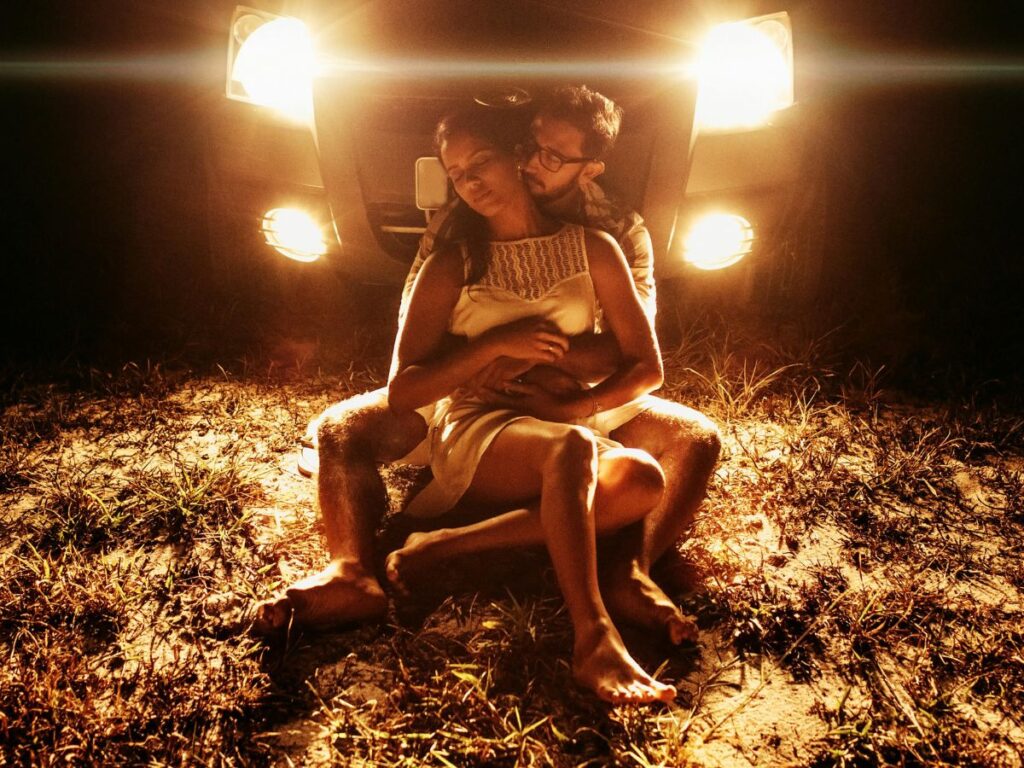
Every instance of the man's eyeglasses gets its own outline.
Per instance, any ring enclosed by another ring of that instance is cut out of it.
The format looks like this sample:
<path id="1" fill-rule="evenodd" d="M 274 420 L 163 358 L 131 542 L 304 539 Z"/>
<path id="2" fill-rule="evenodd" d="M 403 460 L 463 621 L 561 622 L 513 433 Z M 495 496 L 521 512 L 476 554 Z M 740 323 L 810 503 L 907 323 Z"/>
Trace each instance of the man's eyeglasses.
<path id="1" fill-rule="evenodd" d="M 522 161 L 527 161 L 536 153 L 541 165 L 550 172 L 557 172 L 566 164 L 577 164 L 595 161 L 594 157 L 567 157 L 553 149 L 539 145 L 532 139 L 520 145 Z"/>

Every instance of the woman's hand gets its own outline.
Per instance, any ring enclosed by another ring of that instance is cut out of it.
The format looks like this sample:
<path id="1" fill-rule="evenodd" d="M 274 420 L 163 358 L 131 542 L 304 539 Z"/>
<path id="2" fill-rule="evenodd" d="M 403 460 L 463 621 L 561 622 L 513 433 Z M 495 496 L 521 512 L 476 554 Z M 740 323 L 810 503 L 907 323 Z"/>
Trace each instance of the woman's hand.
<path id="1" fill-rule="evenodd" d="M 496 357 L 503 356 L 538 363 L 550 363 L 559 360 L 569 348 L 569 338 L 560 332 L 554 324 L 540 317 L 528 317 L 491 329 L 479 338 L 488 344 Z"/>
<path id="2" fill-rule="evenodd" d="M 578 388 L 571 393 L 561 394 L 555 393 L 538 384 L 522 381 L 514 381 L 508 383 L 502 392 L 494 392 L 488 400 L 494 405 L 516 410 L 543 420 L 557 422 L 571 422 L 589 415 L 592 408 L 592 400 L 586 390 Z"/>
<path id="3" fill-rule="evenodd" d="M 502 356 L 494 360 L 485 367 L 466 384 L 466 389 L 485 398 L 490 391 L 503 392 L 506 384 L 520 378 L 530 370 L 534 365 L 532 361 Z"/>

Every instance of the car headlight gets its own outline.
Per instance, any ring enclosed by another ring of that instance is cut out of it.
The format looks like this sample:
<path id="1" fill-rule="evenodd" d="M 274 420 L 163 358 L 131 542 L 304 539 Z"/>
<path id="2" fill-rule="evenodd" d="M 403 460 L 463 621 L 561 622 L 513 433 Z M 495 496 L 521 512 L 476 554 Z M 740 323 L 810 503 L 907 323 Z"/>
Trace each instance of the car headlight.
<path id="1" fill-rule="evenodd" d="M 722 269 L 734 265 L 745 257 L 752 249 L 754 237 L 752 227 L 746 219 L 739 215 L 717 212 L 706 214 L 693 222 L 684 242 L 684 261 L 699 269 L 709 271 Z"/>
<path id="2" fill-rule="evenodd" d="M 232 33 L 228 67 L 228 97 L 272 108 L 298 121 L 307 122 L 311 121 L 313 108 L 312 89 L 315 70 L 315 57 L 312 37 L 306 25 L 299 19 L 287 17 L 273 17 L 238 8 L 232 23 Z"/>
<path id="3" fill-rule="evenodd" d="M 793 52 L 791 28 L 788 13 L 779 13 L 744 21 L 724 24 L 712 28 L 701 47 L 696 66 L 698 93 L 696 119 L 700 129 L 713 131 L 755 128 L 766 123 L 775 112 L 793 104 Z"/>

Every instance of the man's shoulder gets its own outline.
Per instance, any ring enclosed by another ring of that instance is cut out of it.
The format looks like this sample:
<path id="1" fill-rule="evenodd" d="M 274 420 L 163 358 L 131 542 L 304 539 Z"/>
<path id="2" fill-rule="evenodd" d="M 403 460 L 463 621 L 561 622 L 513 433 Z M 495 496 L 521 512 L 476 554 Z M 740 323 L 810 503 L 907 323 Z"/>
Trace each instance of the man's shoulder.
<path id="1" fill-rule="evenodd" d="M 610 233 L 619 241 L 639 229 L 646 229 L 643 219 L 639 213 L 595 182 L 591 182 L 583 187 L 584 203 L 584 223 L 588 226 L 601 229 Z"/>

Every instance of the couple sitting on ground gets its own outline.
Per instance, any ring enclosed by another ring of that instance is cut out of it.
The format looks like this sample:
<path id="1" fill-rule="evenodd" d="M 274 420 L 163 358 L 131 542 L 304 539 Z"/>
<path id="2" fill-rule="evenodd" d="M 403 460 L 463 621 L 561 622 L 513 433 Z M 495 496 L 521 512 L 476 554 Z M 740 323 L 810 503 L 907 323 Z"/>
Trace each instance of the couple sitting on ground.
<path id="1" fill-rule="evenodd" d="M 328 567 L 256 608 L 255 630 L 268 633 L 293 624 L 317 628 L 384 617 L 388 600 L 374 574 L 375 531 L 387 502 L 377 464 L 398 461 L 431 465 L 434 478 L 405 511 L 414 516 L 442 515 L 459 503 L 505 511 L 471 525 L 414 534 L 386 559 L 387 578 L 399 593 L 412 586 L 416 575 L 452 555 L 530 544 L 546 544 L 574 629 L 573 669 L 576 680 L 610 702 L 669 700 L 676 690 L 644 673 L 627 651 L 612 620 L 659 631 L 674 643 L 696 638 L 695 626 L 650 578 L 650 567 L 685 532 L 703 498 L 720 449 L 716 427 L 696 411 L 649 394 L 663 383 L 661 361 L 653 326 L 654 294 L 650 237 L 639 216 L 612 204 L 595 183 L 620 126 L 621 110 L 605 97 L 583 86 L 558 89 L 532 114 L 471 104 L 445 117 L 436 128 L 436 148 L 459 199 L 433 217 L 403 294 L 398 336 L 388 387 L 331 406 L 317 422 L 319 503 L 331 557 Z M 602 538 L 602 563 L 597 563 L 597 536 Z"/>

